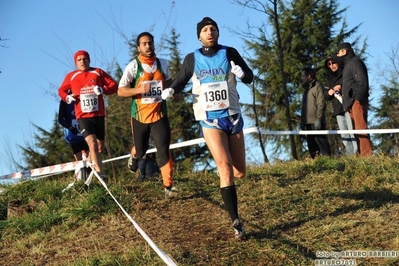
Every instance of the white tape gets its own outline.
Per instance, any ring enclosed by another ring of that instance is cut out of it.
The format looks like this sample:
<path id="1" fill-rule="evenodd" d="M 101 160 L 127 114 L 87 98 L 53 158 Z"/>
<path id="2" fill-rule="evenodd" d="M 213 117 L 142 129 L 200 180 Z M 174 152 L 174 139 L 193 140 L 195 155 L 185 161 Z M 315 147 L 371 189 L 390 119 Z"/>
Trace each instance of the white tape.
<path id="1" fill-rule="evenodd" d="M 399 129 L 376 129 L 354 130 L 312 130 L 308 131 L 304 130 L 296 131 L 271 131 L 259 129 L 258 127 L 252 127 L 243 130 L 243 134 L 254 133 L 259 133 L 265 135 L 330 135 L 337 134 L 380 134 L 399 133 Z M 0 180 L 11 179 L 27 178 L 40 176 L 50 174 L 61 173 L 74 170 L 76 165 L 80 162 L 70 162 L 68 163 L 60 164 L 13 173 L 8 175 L 0 176 Z M 187 146 L 203 143 L 206 141 L 202 138 L 192 139 L 194 140 L 185 141 L 181 142 L 170 145 L 170 149 L 174 149 Z M 126 155 L 109 159 L 103 161 L 103 163 L 109 162 L 117 160 L 129 158 L 130 154 Z M 156 148 L 152 148 L 147 151 L 147 153 L 151 153 L 156 152 Z"/>
<path id="2" fill-rule="evenodd" d="M 87 160 L 88 159 L 87 156 L 86 152 L 84 151 L 82 155 L 82 160 L 75 166 L 74 173 L 74 179 L 72 183 L 68 184 L 68 186 L 64 189 L 61 191 L 64 192 L 68 190 L 74 186 L 75 182 L 80 181 L 82 178 L 82 168 L 85 169 L 83 168 L 89 167 Z M 87 185 L 89 185 L 88 183 Z M 87 180 L 86 181 L 87 183 Z"/>
<path id="3" fill-rule="evenodd" d="M 16 172 L 12 174 L 1 176 L 0 175 L 0 180 L 5 179 L 12 179 L 27 178 L 45 175 L 55 173 L 61 173 L 74 170 L 76 165 L 80 163 L 79 161 L 75 161 L 73 162 L 65 163 L 61 164 L 43 167 L 29 170 L 25 170 L 20 172 Z"/>
<path id="4" fill-rule="evenodd" d="M 190 141 L 185 141 L 173 144 L 170 145 L 170 149 L 175 149 L 177 148 L 189 146 L 202 143 L 206 143 L 205 142 L 204 138 L 196 138 L 198 139 L 188 140 Z M 104 163 L 117 160 L 129 158 L 131 155 L 129 154 L 127 155 L 126 155 L 109 159 L 103 161 L 103 163 Z M 248 128 L 243 130 L 243 133 L 246 134 L 250 133 L 259 132 L 259 129 L 256 127 L 251 127 L 253 128 Z M 152 153 L 157 151 L 156 148 L 151 148 L 153 149 L 149 149 L 146 153 Z"/>
<path id="5" fill-rule="evenodd" d="M 89 186 L 92 180 L 92 178 L 94 174 L 95 171 L 92 170 L 89 175 L 87 179 L 85 180 L 84 184 L 87 186 Z"/>
<path id="6" fill-rule="evenodd" d="M 261 130 L 261 134 L 268 135 L 325 135 L 344 134 L 371 134 L 375 133 L 379 134 L 398 133 L 399 133 L 399 129 L 365 129 L 363 130 L 311 130 L 289 131 L 271 131 Z"/>
<path id="7" fill-rule="evenodd" d="M 176 266 L 175 262 L 162 250 L 158 247 L 138 224 L 134 220 L 129 214 L 117 200 L 108 188 L 107 185 L 95 170 L 92 163 L 86 161 L 86 165 L 88 165 L 91 169 L 90 177 L 89 176 L 88 180 L 90 179 L 90 182 L 84 184 L 88 185 L 90 184 L 93 174 L 106 190 L 108 193 L 126 216 L 132 223 L 137 230 L 142 236 L 158 255 L 168 266 Z"/>

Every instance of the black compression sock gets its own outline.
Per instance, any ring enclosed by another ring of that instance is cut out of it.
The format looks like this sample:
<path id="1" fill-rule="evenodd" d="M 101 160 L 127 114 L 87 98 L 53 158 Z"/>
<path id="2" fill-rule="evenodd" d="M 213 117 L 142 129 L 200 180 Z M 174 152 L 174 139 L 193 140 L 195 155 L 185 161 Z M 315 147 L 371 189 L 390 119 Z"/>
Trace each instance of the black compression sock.
<path id="1" fill-rule="evenodd" d="M 221 188 L 221 193 L 223 201 L 224 201 L 225 207 L 230 216 L 232 220 L 233 223 L 234 221 L 234 220 L 238 219 L 238 209 L 237 196 L 236 189 L 235 185 L 231 185 L 233 186 L 225 187 Z"/>

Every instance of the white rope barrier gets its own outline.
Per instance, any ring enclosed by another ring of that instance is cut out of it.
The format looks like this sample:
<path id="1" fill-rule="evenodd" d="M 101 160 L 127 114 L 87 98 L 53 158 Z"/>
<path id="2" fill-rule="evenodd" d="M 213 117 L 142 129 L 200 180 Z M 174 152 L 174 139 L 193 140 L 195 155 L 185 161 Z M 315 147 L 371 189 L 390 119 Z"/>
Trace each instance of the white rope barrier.
<path id="1" fill-rule="evenodd" d="M 189 146 L 202 143 L 206 143 L 205 142 L 204 138 L 199 138 L 191 140 L 190 140 L 172 144 L 170 145 L 170 149 L 175 149 L 177 148 Z M 128 154 L 126 155 L 109 159 L 103 161 L 103 163 L 129 158 L 132 155 Z M 257 127 L 251 127 L 253 128 L 248 128 L 243 130 L 244 135 L 245 134 L 257 132 L 259 131 Z M 152 153 L 157 151 L 156 148 L 152 148 L 148 150 L 147 153 Z M 0 178 L 1 180 L 1 176 Z"/>
<path id="2" fill-rule="evenodd" d="M 344 134 L 384 134 L 395 133 L 399 133 L 399 129 L 364 129 L 362 130 L 311 130 L 289 131 L 274 131 L 260 130 L 261 134 L 268 135 L 323 135 Z"/>
<path id="3" fill-rule="evenodd" d="M 78 161 L 73 161 L 75 162 L 70 162 L 61 164 L 48 166 L 34 169 L 17 172 L 7 175 L 0 176 L 0 180 L 9 179 L 14 179 L 27 178 L 41 176 L 46 175 L 52 173 L 63 173 L 69 171 L 73 171 L 80 162 Z"/>
<path id="4" fill-rule="evenodd" d="M 131 222 L 136 229 L 142 236 L 146 241 L 158 255 L 168 266 L 176 266 L 175 262 L 162 250 L 158 247 L 146 233 L 129 214 L 117 200 L 108 188 L 107 185 L 95 170 L 93 166 L 90 162 L 86 162 L 89 167 L 90 167 L 92 171 L 91 170 L 90 176 L 94 175 L 101 184 L 112 198 L 122 211 L 125 215 Z M 89 184 L 85 183 L 87 185 L 89 185 L 91 181 L 91 177 L 88 178 L 90 179 Z"/>
<path id="5" fill-rule="evenodd" d="M 259 133 L 263 135 L 322 135 L 345 134 L 382 134 L 399 133 L 399 129 L 375 129 L 353 130 L 321 130 L 277 131 L 273 131 L 263 130 L 257 127 L 251 127 L 243 130 L 243 134 L 255 133 Z M 17 172 L 7 175 L 0 176 L 0 180 L 27 178 L 32 178 L 49 174 L 55 173 L 59 174 L 64 172 L 73 171 L 78 167 L 79 161 L 75 161 L 66 163 L 55 165 Z M 170 149 L 174 149 L 187 146 L 203 143 L 205 142 L 204 138 L 199 138 L 195 139 L 172 144 L 170 145 Z M 125 155 L 109 159 L 103 161 L 103 163 L 129 158 L 130 154 Z M 156 152 L 156 148 L 152 148 L 147 151 L 147 153 L 151 153 Z"/>

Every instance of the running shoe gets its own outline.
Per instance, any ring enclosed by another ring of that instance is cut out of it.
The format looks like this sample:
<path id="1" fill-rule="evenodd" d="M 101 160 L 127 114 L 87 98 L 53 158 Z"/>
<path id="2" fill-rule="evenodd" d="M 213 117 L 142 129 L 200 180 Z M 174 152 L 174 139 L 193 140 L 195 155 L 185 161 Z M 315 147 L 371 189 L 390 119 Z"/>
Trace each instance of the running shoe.
<path id="1" fill-rule="evenodd" d="M 139 159 L 135 158 L 132 156 L 131 156 L 128 161 L 128 167 L 131 172 L 134 173 L 137 171 L 138 167 L 138 165 Z"/>
<path id="2" fill-rule="evenodd" d="M 178 189 L 174 187 L 169 187 L 171 188 L 165 188 L 165 199 L 170 199 L 176 197 L 178 192 Z"/>
<path id="3" fill-rule="evenodd" d="M 235 238 L 236 240 L 241 241 L 245 240 L 246 236 L 246 234 L 242 221 L 240 219 L 236 219 L 233 223 L 233 228 L 235 232 Z"/>

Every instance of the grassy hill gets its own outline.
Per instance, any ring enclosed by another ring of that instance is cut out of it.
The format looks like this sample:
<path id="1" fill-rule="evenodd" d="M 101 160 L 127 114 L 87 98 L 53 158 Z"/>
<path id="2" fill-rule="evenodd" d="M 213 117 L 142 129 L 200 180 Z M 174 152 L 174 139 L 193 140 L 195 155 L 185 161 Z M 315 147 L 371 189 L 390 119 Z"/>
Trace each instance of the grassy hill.
<path id="1" fill-rule="evenodd" d="M 173 200 L 164 200 L 162 184 L 160 179 L 138 182 L 131 172 L 110 181 L 108 187 L 111 193 L 129 214 L 157 245 L 179 265 L 318 265 L 316 259 L 333 255 L 344 255 L 358 265 L 399 265 L 399 192 L 399 159 L 374 156 L 370 158 L 346 157 L 335 159 L 321 157 L 313 160 L 285 162 L 255 167 L 249 165 L 247 177 L 236 182 L 239 200 L 239 210 L 249 236 L 246 242 L 235 242 L 230 221 L 221 200 L 218 177 L 215 173 L 176 173 L 175 183 L 181 194 Z M 49 178 L 6 187 L 6 192 L 0 195 L 0 265 L 165 265 L 136 229 L 112 198 L 98 182 L 93 182 L 89 191 L 85 191 L 81 182 L 62 194 L 63 190 L 73 178 L 69 175 Z M 13 200 L 20 200 L 25 214 L 7 220 L 7 204 Z M 389 253 L 368 253 L 372 251 L 397 251 Z M 388 255 L 395 258 L 376 258 L 381 255 Z"/>

